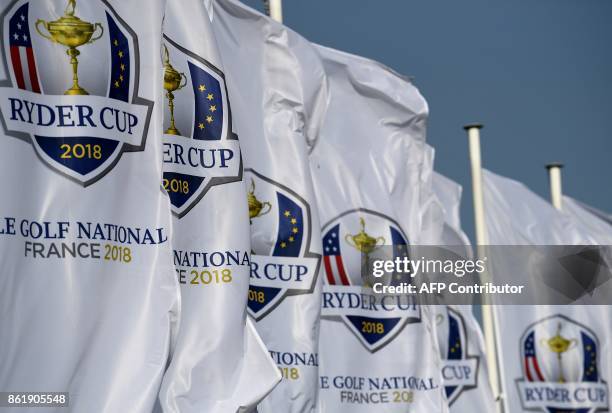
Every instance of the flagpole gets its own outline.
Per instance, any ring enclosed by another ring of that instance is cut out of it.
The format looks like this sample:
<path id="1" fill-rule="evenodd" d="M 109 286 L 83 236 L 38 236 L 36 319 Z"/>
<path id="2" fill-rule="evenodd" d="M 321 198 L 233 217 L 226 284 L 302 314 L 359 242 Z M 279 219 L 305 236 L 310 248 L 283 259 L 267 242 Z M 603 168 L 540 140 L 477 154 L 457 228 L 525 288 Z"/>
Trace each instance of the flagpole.
<path id="1" fill-rule="evenodd" d="M 482 170 L 480 136 L 480 131 L 484 126 L 478 123 L 465 125 L 464 128 L 467 132 L 468 136 L 469 152 L 471 168 L 473 201 L 477 250 L 477 256 L 481 258 L 485 257 L 484 248 L 489 244 L 484 211 L 484 202 L 482 176 Z M 499 371 L 497 353 L 497 348 L 495 344 L 495 331 L 494 314 L 489 295 L 485 295 L 481 306 L 483 323 L 483 330 L 485 338 L 485 348 L 488 366 L 490 384 L 494 394 L 497 412 L 502 412 L 502 406 L 501 393 L 499 379 Z M 483 279 L 483 282 L 489 281 Z"/>
<path id="2" fill-rule="evenodd" d="M 283 23 L 282 0 L 264 0 L 264 6 L 266 13 L 274 20 L 280 23 Z"/>
<path id="3" fill-rule="evenodd" d="M 551 199 L 552 204 L 556 209 L 561 210 L 562 208 L 562 185 L 561 170 L 564 164 L 557 162 L 546 164 L 547 171 L 548 170 Z"/>
<path id="4" fill-rule="evenodd" d="M 477 245 L 488 245 L 488 238 L 485 221 L 482 182 L 481 145 L 480 147 L 480 130 L 484 126 L 481 124 L 469 124 L 464 127 L 468 134 L 469 153 L 471 166 L 473 197 L 475 223 L 476 239 Z"/>

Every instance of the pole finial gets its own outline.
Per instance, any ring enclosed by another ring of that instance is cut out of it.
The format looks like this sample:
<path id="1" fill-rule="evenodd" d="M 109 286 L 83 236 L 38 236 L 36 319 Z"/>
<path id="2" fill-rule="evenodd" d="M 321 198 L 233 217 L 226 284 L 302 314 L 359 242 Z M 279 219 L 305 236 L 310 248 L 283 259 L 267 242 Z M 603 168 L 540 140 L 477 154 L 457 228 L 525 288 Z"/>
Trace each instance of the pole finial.
<path id="1" fill-rule="evenodd" d="M 545 165 L 546 169 L 550 170 L 552 168 L 563 168 L 564 166 L 565 165 L 561 162 L 551 162 Z"/>
<path id="2" fill-rule="evenodd" d="M 485 126 L 481 123 L 470 123 L 465 125 L 462 127 L 466 130 L 467 130 L 474 128 L 481 129 Z"/>

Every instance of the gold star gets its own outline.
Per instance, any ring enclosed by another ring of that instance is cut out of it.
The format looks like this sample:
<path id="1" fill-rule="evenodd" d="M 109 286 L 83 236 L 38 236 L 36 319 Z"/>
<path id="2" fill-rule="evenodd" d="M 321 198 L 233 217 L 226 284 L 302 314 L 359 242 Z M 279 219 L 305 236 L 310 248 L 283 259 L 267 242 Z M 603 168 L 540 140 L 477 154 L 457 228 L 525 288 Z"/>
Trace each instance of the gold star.
<path id="1" fill-rule="evenodd" d="M 292 225 L 293 224 L 295 225 L 297 223 L 297 219 L 296 218 L 292 218 L 290 221 Z"/>
<path id="2" fill-rule="evenodd" d="M 118 87 L 119 89 L 120 85 L 119 81 L 115 81 L 114 84 L 117 89 Z"/>
<path id="3" fill-rule="evenodd" d="M 204 92 L 206 89 L 205 85 L 200 84 L 202 85 L 199 86 L 199 90 L 202 92 Z"/>
<path id="4" fill-rule="evenodd" d="M 120 71 L 125 71 L 125 64 L 121 64 L 120 69 L 122 70 Z"/>
<path id="5" fill-rule="evenodd" d="M 284 216 L 287 217 L 289 217 L 291 214 L 289 210 L 285 210 L 284 212 Z"/>
<path id="6" fill-rule="evenodd" d="M 199 123 L 198 128 L 201 130 L 203 130 L 205 126 L 204 125 L 203 123 Z"/>
<path id="7" fill-rule="evenodd" d="M 206 122 L 210 123 L 209 124 L 213 122 L 213 117 L 211 116 L 207 116 L 206 118 Z"/>
<path id="8" fill-rule="evenodd" d="M 124 80 L 124 79 L 123 75 L 120 75 L 119 78 L 122 83 Z"/>
<path id="9" fill-rule="evenodd" d="M 118 54 L 119 57 L 122 58 L 123 58 L 124 54 L 123 51 L 119 51 Z"/>
<path id="10" fill-rule="evenodd" d="M 292 236 L 291 236 L 287 239 L 291 242 L 295 241 L 294 240 L 294 237 Z"/>
<path id="11" fill-rule="evenodd" d="M 286 247 L 286 243 L 285 242 L 281 242 L 280 246 L 282 247 L 280 248 L 285 248 Z"/>
<path id="12" fill-rule="evenodd" d="M 455 351 L 454 347 L 453 349 L 452 347 L 450 350 L 451 353 L 454 353 Z"/>
<path id="13" fill-rule="evenodd" d="M 299 232 L 298 229 L 299 228 L 294 227 L 292 230 L 293 233 L 296 234 Z"/>
<path id="14" fill-rule="evenodd" d="M 210 101 L 212 101 L 214 99 L 214 95 L 210 93 L 207 95 L 207 99 Z"/>
<path id="15" fill-rule="evenodd" d="M 216 110 L 216 105 L 211 105 L 209 109 L 211 112 L 215 112 Z"/>
<path id="16" fill-rule="evenodd" d="M 117 46 L 119 45 L 118 40 L 115 39 L 113 42 L 114 45 Z"/>

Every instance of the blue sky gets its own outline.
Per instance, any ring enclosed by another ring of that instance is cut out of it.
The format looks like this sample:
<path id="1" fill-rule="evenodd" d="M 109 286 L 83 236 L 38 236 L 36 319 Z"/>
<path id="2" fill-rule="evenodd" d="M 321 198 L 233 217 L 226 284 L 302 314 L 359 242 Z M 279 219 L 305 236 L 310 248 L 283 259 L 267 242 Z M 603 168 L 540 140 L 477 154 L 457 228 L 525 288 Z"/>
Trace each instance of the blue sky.
<path id="1" fill-rule="evenodd" d="M 544 164 L 550 161 L 564 161 L 564 193 L 601 209 L 612 212 L 612 2 L 608 0 L 429 0 L 425 1 L 389 0 L 366 1 L 346 0 L 283 0 L 285 24 L 312 41 L 377 60 L 411 77 L 430 104 L 429 143 L 436 147 L 436 169 L 465 186 L 462 216 L 466 232 L 473 236 L 473 226 L 467 142 L 462 124 L 478 121 L 485 124 L 483 131 L 483 165 L 493 171 L 524 182 L 542 196 L 548 198 L 548 184 Z M 243 1 L 261 10 L 261 0 Z"/>

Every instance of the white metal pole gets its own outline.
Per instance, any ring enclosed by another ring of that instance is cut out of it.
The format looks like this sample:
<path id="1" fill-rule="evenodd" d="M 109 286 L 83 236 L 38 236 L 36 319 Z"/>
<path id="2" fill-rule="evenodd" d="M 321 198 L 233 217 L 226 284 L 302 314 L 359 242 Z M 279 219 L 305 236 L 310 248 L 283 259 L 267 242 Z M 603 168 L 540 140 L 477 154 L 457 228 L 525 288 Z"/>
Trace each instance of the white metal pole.
<path id="1" fill-rule="evenodd" d="M 481 145 L 480 147 L 480 129 L 484 126 L 480 124 L 469 124 L 464 127 L 468 134 L 469 148 L 469 153 L 471 165 L 471 169 L 473 193 L 473 198 L 475 222 L 476 238 L 477 245 L 488 245 L 488 238 L 485 221 L 482 182 Z"/>
<path id="2" fill-rule="evenodd" d="M 553 205 L 556 209 L 561 210 L 562 208 L 562 186 L 561 169 L 564 164 L 556 162 L 557 163 L 551 163 L 545 166 L 548 170 L 551 199 Z"/>
<path id="3" fill-rule="evenodd" d="M 478 258 L 484 258 L 486 255 L 484 251 L 485 247 L 489 243 L 484 212 L 484 205 L 480 137 L 480 130 L 484 126 L 480 124 L 469 124 L 464 127 L 468 135 L 472 182 L 473 198 L 477 252 Z M 490 384 L 496 399 L 496 408 L 498 412 L 502 412 L 502 405 L 497 354 L 497 349 L 495 343 L 495 330 L 494 313 L 488 295 L 485 295 L 482 304 L 482 308 L 483 330 L 485 338 L 485 347 L 489 373 Z M 483 279 L 484 283 L 489 279 Z"/>
<path id="4" fill-rule="evenodd" d="M 282 0 L 269 0 L 270 13 L 270 17 L 280 23 L 284 22 L 283 21 L 283 19 Z"/>

